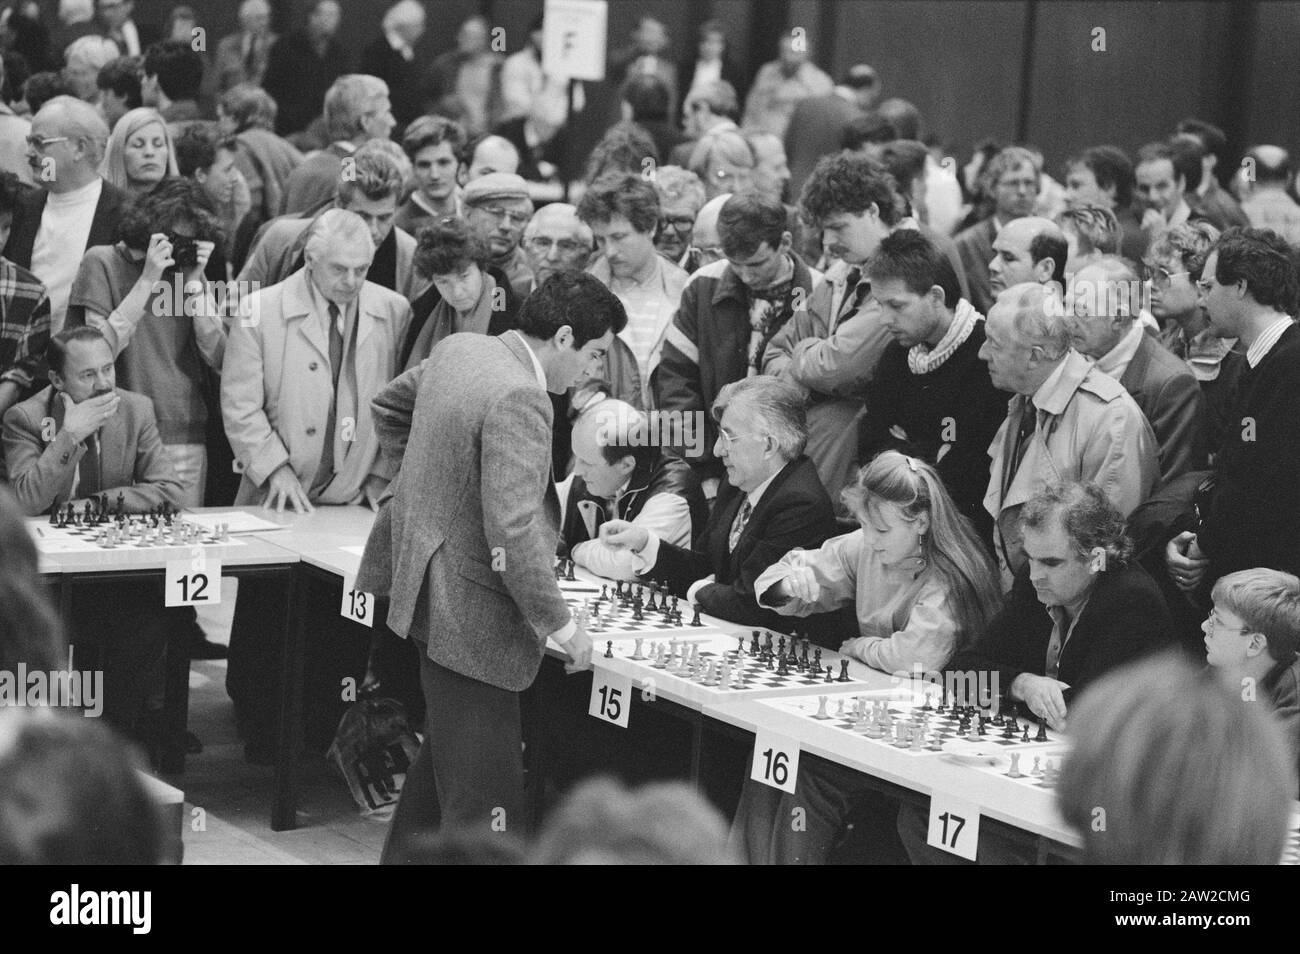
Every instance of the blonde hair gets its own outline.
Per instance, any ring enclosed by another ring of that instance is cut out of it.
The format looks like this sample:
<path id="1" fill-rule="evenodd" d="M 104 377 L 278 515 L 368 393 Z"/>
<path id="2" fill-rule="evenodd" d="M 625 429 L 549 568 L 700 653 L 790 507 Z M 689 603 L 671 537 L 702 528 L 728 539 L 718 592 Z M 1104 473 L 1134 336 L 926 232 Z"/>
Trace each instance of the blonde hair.
<path id="1" fill-rule="evenodd" d="M 1057 789 L 1061 814 L 1082 838 L 1086 863 L 1139 865 L 1166 864 L 1277 864 L 1281 855 L 1288 824 L 1290 793 L 1295 785 L 1295 762 L 1266 703 L 1247 701 L 1212 668 L 1196 669 L 1173 651 L 1114 670 L 1088 687 L 1071 707 L 1068 727 L 1073 746 L 1064 759 Z"/>
<path id="2" fill-rule="evenodd" d="M 842 500 L 859 521 L 866 524 L 872 504 L 890 503 L 900 507 L 904 520 L 915 521 L 924 513 L 929 515 L 930 527 L 922 542 L 922 555 L 928 568 L 938 574 L 955 608 L 954 616 L 958 626 L 957 650 L 962 648 L 983 631 L 1002 605 L 996 570 L 987 549 L 967 518 L 958 511 L 935 468 L 919 459 L 894 451 L 883 451 L 862 468 L 855 483 L 841 491 Z"/>
<path id="3" fill-rule="evenodd" d="M 139 188 L 128 180 L 124 160 L 124 151 L 128 138 L 142 128 L 152 123 L 158 123 L 162 128 L 167 150 L 167 163 L 166 178 L 179 176 L 173 138 L 165 120 L 154 108 L 140 107 L 126 112 L 114 127 L 110 135 L 100 171 L 105 181 L 130 194 L 135 194 Z"/>
<path id="4" fill-rule="evenodd" d="M 1266 638 L 1269 656 L 1277 662 L 1293 662 L 1300 644 L 1300 579 L 1291 574 L 1267 568 L 1253 568 L 1228 574 L 1216 580 L 1212 592 L 1212 600 L 1240 617 L 1250 630 L 1261 634 Z"/>

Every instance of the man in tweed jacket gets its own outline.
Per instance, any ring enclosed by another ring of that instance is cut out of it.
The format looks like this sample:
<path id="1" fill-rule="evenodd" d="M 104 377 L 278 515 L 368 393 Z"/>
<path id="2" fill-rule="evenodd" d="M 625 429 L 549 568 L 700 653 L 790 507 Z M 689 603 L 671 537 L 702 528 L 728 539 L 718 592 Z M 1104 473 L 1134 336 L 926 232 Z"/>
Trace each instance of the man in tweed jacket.
<path id="1" fill-rule="evenodd" d="M 401 464 L 368 539 L 356 587 L 391 596 L 387 623 L 398 634 L 422 643 L 421 679 L 427 705 L 427 737 L 408 773 L 384 852 L 385 863 L 401 863 L 412 839 L 441 825 L 479 833 L 524 830 L 520 694 L 534 682 L 548 637 L 564 647 L 571 657 L 570 672 L 588 666 L 591 638 L 572 618 L 552 574 L 559 531 L 559 508 L 551 471 L 552 406 L 546 391 L 560 394 L 598 362 L 627 319 L 622 305 L 599 281 L 581 272 L 554 275 L 529 297 L 519 315 L 519 327 L 498 337 L 459 333 L 442 340 L 423 363 L 397 378 L 375 398 L 372 407 L 383 454 Z"/>

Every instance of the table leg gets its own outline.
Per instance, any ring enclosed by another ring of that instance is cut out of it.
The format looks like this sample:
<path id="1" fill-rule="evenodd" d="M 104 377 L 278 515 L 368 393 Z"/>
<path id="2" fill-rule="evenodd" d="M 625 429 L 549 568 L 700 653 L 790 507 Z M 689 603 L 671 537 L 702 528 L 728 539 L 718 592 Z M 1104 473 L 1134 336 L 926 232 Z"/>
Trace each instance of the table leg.
<path id="1" fill-rule="evenodd" d="M 306 581 L 299 578 L 299 570 L 291 568 L 284 574 L 286 589 L 283 646 L 281 664 L 280 698 L 271 827 L 274 832 L 296 829 L 297 790 L 299 778 L 298 763 L 303 744 L 303 690 L 305 643 L 306 639 L 302 595 L 306 590 Z"/>

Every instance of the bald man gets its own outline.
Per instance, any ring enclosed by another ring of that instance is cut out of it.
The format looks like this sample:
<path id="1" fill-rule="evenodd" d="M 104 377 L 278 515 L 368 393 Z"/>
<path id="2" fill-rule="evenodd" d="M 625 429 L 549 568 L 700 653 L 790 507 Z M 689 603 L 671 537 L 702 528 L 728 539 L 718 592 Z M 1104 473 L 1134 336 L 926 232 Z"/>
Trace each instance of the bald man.
<path id="1" fill-rule="evenodd" d="M 619 400 L 607 399 L 587 408 L 576 421 L 572 433 L 572 448 L 575 461 L 574 473 L 556 487 L 562 503 L 561 551 L 567 550 L 576 563 L 603 577 L 622 580 L 638 580 L 635 570 L 636 558 L 625 548 L 614 548 L 598 539 L 599 527 L 608 519 L 624 520 L 656 534 L 660 539 L 687 549 L 707 521 L 708 509 L 698 479 L 686 461 L 663 458 L 659 447 L 681 436 L 659 433 L 674 424 L 674 419 L 656 412 L 648 415 Z M 695 443 L 703 442 L 703 431 L 692 434 Z"/>
<path id="2" fill-rule="evenodd" d="M 70 292 L 85 250 L 91 246 L 112 244 L 116 240 L 115 224 L 127 199 L 124 194 L 100 177 L 99 167 L 110 131 L 96 109 L 73 96 L 57 96 L 48 101 L 33 118 L 27 146 L 27 162 L 39 187 L 20 199 L 2 256 L 35 274 L 49 292 L 51 316 L 50 336 L 56 335 L 64 326 Z"/>
<path id="3" fill-rule="evenodd" d="M 721 260 L 725 257 L 722 253 L 718 222 L 722 207 L 733 193 L 724 193 L 706 202 L 697 215 L 692 234 L 691 246 L 688 250 L 686 262 L 682 266 L 691 274 L 704 266 Z"/>
<path id="4" fill-rule="evenodd" d="M 567 203 L 551 203 L 537 210 L 524 230 L 523 246 L 529 267 L 533 274 L 533 290 L 554 274 L 569 271 L 580 271 L 586 268 L 594 247 L 594 239 L 592 229 L 578 218 L 576 207 Z"/>
<path id="5" fill-rule="evenodd" d="M 462 186 L 475 179 L 494 173 L 517 174 L 521 159 L 518 150 L 509 140 L 497 135 L 485 135 L 470 143 L 468 160 L 463 166 L 459 181 Z"/>

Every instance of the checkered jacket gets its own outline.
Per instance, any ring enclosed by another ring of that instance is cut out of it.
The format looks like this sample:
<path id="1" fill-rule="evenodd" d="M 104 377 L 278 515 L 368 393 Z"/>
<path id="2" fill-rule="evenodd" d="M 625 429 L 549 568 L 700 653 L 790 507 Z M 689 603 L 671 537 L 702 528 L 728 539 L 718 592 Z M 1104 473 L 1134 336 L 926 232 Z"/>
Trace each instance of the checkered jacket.
<path id="1" fill-rule="evenodd" d="M 0 380 L 15 382 L 26 392 L 32 388 L 43 360 L 50 333 L 50 302 L 45 287 L 33 273 L 5 258 L 0 258 Z"/>

